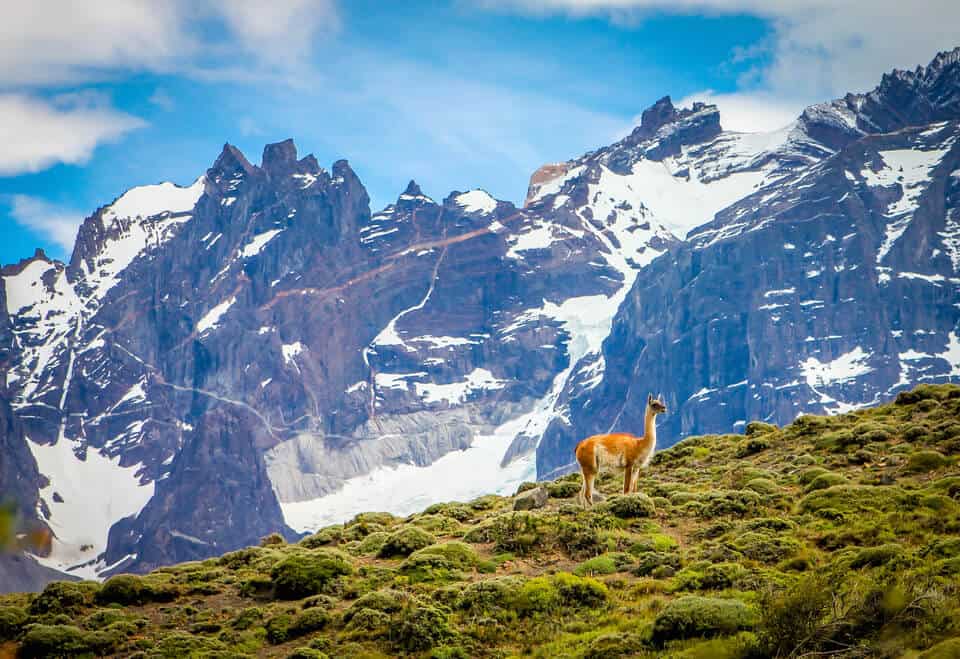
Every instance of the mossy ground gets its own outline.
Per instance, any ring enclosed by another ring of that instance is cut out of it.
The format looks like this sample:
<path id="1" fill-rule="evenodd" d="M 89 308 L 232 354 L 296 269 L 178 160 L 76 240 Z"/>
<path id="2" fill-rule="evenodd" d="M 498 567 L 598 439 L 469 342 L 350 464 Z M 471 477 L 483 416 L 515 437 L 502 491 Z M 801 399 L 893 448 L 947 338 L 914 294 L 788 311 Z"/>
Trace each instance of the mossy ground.
<path id="1" fill-rule="evenodd" d="M 751 423 L 750 434 L 694 437 L 658 454 L 639 482 L 639 497 L 616 497 L 620 475 L 602 475 L 598 484 L 608 501 L 584 512 L 571 497 L 580 475 L 565 476 L 549 486 L 550 497 L 544 509 L 513 513 L 511 498 L 488 496 L 469 503 L 438 504 L 406 519 L 372 512 L 289 545 L 271 536 L 262 545 L 103 584 L 53 584 L 43 594 L 0 596 L 0 654 L 17 651 L 23 656 L 115 655 L 144 657 L 233 656 L 302 657 L 741 657 L 838 656 L 861 657 L 954 657 L 960 642 L 960 386 L 921 386 L 891 404 L 834 417 L 803 416 L 785 429 Z"/>

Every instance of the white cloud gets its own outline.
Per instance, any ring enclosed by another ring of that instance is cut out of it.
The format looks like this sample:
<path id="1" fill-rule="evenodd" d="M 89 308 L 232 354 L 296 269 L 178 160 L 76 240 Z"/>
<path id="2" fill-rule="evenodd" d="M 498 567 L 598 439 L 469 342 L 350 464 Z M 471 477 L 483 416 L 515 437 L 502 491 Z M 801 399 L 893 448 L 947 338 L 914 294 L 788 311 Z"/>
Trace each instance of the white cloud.
<path id="1" fill-rule="evenodd" d="M 49 100 L 26 94 L 10 93 L 0 95 L 0 145 L 0 176 L 38 171 L 57 163 L 79 164 L 85 162 L 99 143 L 116 140 L 128 132 L 144 125 L 142 120 L 109 107 L 100 96 L 89 94 L 77 94 L 65 95 Z"/>
<path id="2" fill-rule="evenodd" d="M 706 90 L 689 95 L 675 103 L 680 107 L 689 107 L 695 100 L 716 104 L 720 110 L 721 124 L 724 129 L 741 132 L 769 132 L 786 126 L 797 118 L 806 104 L 782 99 L 766 92 L 718 94 L 711 90 Z"/>
<path id="3" fill-rule="evenodd" d="M 235 0 L 229 3 L 216 0 L 172 0 L 164 3 L 151 0 L 117 0 L 81 3 L 70 0 L 34 0 L 30 2 L 6 3 L 0 25 L 0 88 L 21 88 L 99 80 L 120 72 L 139 71 L 172 72 L 211 71 L 236 64 L 239 56 L 245 57 L 244 67 L 276 69 L 296 62 L 311 50 L 313 38 L 336 30 L 339 23 L 335 0 Z"/>
<path id="4" fill-rule="evenodd" d="M 59 207 L 41 199 L 25 195 L 11 195 L 10 200 L 10 214 L 17 223 L 45 237 L 61 247 L 68 255 L 72 249 L 78 229 L 84 217 L 81 213 Z"/>
<path id="5" fill-rule="evenodd" d="M 535 15 L 563 13 L 575 17 L 603 15 L 616 22 L 641 20 L 650 13 L 734 15 L 747 13 L 770 21 L 773 32 L 769 39 L 733 54 L 733 60 L 755 61 L 754 67 L 739 82 L 742 93 L 716 98 L 732 108 L 734 112 L 749 110 L 756 116 L 775 116 L 785 108 L 831 99 L 849 91 L 856 92 L 874 88 L 883 73 L 895 68 L 911 68 L 928 63 L 938 51 L 949 50 L 960 44 L 960 4 L 954 0 L 920 0 L 913 2 L 898 0 L 875 0 L 869 3 L 821 0 L 473 0 L 477 7 L 494 10 L 519 11 Z"/>

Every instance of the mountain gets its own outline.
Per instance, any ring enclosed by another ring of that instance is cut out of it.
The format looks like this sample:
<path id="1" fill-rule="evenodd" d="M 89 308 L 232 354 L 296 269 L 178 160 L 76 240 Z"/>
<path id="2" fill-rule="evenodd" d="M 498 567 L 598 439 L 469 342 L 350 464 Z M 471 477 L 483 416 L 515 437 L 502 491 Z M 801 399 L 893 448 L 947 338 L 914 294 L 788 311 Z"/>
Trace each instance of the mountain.
<path id="1" fill-rule="evenodd" d="M 754 422 L 741 434 L 695 436 L 659 453 L 641 475 L 638 494 L 620 495 L 621 480 L 611 473 L 597 479 L 604 499 L 585 511 L 573 498 L 580 488 L 580 475 L 521 486 L 516 496 L 483 496 L 467 502 L 435 504 L 406 517 L 367 511 L 290 544 L 276 533 L 249 547 L 206 560 L 166 567 L 143 576 L 117 575 L 103 582 L 53 583 L 38 594 L 0 595 L 0 649 L 11 656 L 38 657 L 73 655 L 160 657 L 186 656 L 357 657 L 723 657 L 731 659 L 810 656 L 956 658 L 960 635 L 960 385 L 922 385 L 887 404 L 832 416 L 803 415 L 785 428 Z"/>
<path id="2" fill-rule="evenodd" d="M 712 219 L 688 232 L 683 242 L 645 269 L 628 294 L 598 359 L 605 363 L 604 377 L 587 390 L 571 380 L 560 399 L 569 412 L 553 421 L 537 451 L 538 474 L 571 470 L 571 450 L 580 438 L 612 428 L 641 428 L 647 391 L 662 391 L 672 413 L 665 418 L 659 435 L 669 442 L 690 434 L 742 428 L 751 418 L 785 424 L 802 412 L 841 412 L 889 398 L 914 382 L 954 380 L 960 375 L 960 250 L 957 240 L 960 224 L 960 49 L 938 55 L 928 67 L 886 75 L 875 90 L 806 109 L 793 127 L 779 133 L 783 140 L 746 166 L 710 156 L 707 168 L 723 162 L 725 181 L 769 171 L 765 180 L 712 215 Z M 631 162 L 633 178 L 647 182 L 661 142 L 645 138 L 624 157 L 619 144 L 600 157 Z M 664 161 L 667 169 L 682 167 L 703 178 L 704 166 L 685 155 Z M 717 149 L 727 138 L 713 130 L 715 136 L 689 150 L 691 156 Z"/>
<path id="3" fill-rule="evenodd" d="M 872 92 L 808 108 L 791 127 L 762 135 L 723 131 L 717 107 L 701 103 L 679 110 L 665 97 L 643 113 L 639 127 L 614 145 L 535 171 L 522 209 L 479 190 L 455 191 L 437 203 L 412 181 L 393 204 L 372 214 L 366 190 L 346 160 L 324 170 L 313 156 L 300 157 L 291 140 L 265 146 L 259 166 L 231 145 L 188 187 L 165 183 L 133 188 L 83 221 L 69 264 L 39 254 L 1 271 L 0 342 L 10 458 L 0 464 L 0 493 L 16 493 L 21 518 L 43 521 L 55 534 L 51 549 L 34 552 L 42 566 L 89 578 L 222 554 L 277 530 L 289 539 L 369 507 L 410 513 L 433 501 L 511 491 L 523 480 L 567 470 L 575 441 L 596 431 L 639 429 L 646 391 L 662 391 L 671 411 L 659 433 L 667 446 L 692 433 L 731 430 L 757 417 L 783 424 L 802 411 L 839 411 L 887 399 L 916 382 L 947 380 L 960 374 L 957 331 L 957 191 L 958 49 L 913 72 L 893 72 Z"/>

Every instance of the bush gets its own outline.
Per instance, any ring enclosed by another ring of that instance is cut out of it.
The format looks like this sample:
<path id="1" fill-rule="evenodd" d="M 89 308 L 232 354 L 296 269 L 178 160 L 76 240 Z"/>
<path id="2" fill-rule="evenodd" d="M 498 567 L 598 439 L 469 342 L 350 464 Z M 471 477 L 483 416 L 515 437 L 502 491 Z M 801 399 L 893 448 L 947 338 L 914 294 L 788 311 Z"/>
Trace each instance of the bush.
<path id="1" fill-rule="evenodd" d="M 235 629 L 242 630 L 248 629 L 259 623 L 264 617 L 264 613 L 262 609 L 255 607 L 242 609 L 231 622 L 231 626 Z"/>
<path id="2" fill-rule="evenodd" d="M 44 589 L 30 604 L 29 611 L 30 615 L 57 614 L 74 614 L 82 609 L 92 605 L 95 595 L 100 588 L 99 584 L 92 582 L 78 582 L 56 581 L 47 585 Z"/>
<path id="3" fill-rule="evenodd" d="M 302 546 L 312 549 L 327 545 L 339 543 L 343 538 L 344 532 L 342 525 L 335 525 L 322 528 L 312 535 L 305 538 L 298 543 Z"/>
<path id="4" fill-rule="evenodd" d="M 802 546 L 799 541 L 791 537 L 780 536 L 758 531 L 751 531 L 738 535 L 731 545 L 748 558 L 766 563 L 775 563 L 788 558 L 799 551 Z"/>
<path id="5" fill-rule="evenodd" d="M 737 447 L 736 453 L 736 457 L 741 458 L 747 457 L 753 455 L 770 448 L 771 442 L 762 435 L 754 435 L 740 442 Z"/>
<path id="6" fill-rule="evenodd" d="M 344 621 L 348 622 L 362 609 L 372 610 L 387 614 L 397 613 L 408 604 L 415 601 L 407 594 L 401 591 L 389 589 L 384 589 L 377 591 L 370 592 L 356 600 L 344 614 Z"/>
<path id="7" fill-rule="evenodd" d="M 625 656 L 631 656 L 639 653 L 646 649 L 645 639 L 639 634 L 629 632 L 623 633 L 602 634 L 592 640 L 583 654 L 583 659 L 619 659 Z"/>
<path id="8" fill-rule="evenodd" d="M 296 649 L 291 654 L 287 655 L 287 659 L 328 659 L 328 655 L 325 653 L 313 648 L 307 647 L 301 647 Z"/>
<path id="9" fill-rule="evenodd" d="M 97 631 L 86 631 L 71 625 L 55 625 L 35 624 L 29 626 L 22 639 L 18 656 L 26 658 L 41 658 L 86 655 L 102 655 L 112 653 L 122 639 L 119 634 Z"/>
<path id="10" fill-rule="evenodd" d="M 387 634 L 391 621 L 390 615 L 378 610 L 367 608 L 361 608 L 353 611 L 347 624 L 347 629 L 354 631 L 361 631 L 370 636 L 382 636 Z"/>
<path id="11" fill-rule="evenodd" d="M 905 471 L 912 473 L 919 473 L 932 471 L 948 465 L 949 461 L 943 454 L 938 451 L 930 450 L 918 451 L 910 455 L 906 464 Z"/>
<path id="12" fill-rule="evenodd" d="M 830 472 L 826 472 L 817 476 L 805 486 L 805 492 L 810 492 L 825 489 L 837 485 L 841 485 L 847 482 L 847 479 L 841 474 Z"/>
<path id="13" fill-rule="evenodd" d="M 370 534 L 360 541 L 356 548 L 348 550 L 352 553 L 364 555 L 375 555 L 379 553 L 390 536 L 389 532 L 378 531 Z"/>
<path id="14" fill-rule="evenodd" d="M 807 485 L 813 481 L 818 477 L 822 475 L 832 473 L 828 470 L 822 467 L 813 467 L 802 472 L 801 472 L 798 478 L 800 484 Z"/>
<path id="15" fill-rule="evenodd" d="M 780 487 L 773 481 L 767 478 L 753 478 L 745 483 L 744 487 L 759 494 L 768 495 L 776 494 L 780 491 Z"/>
<path id="16" fill-rule="evenodd" d="M 641 555 L 638 560 L 637 564 L 632 571 L 637 576 L 645 576 L 652 575 L 657 568 L 668 567 L 675 569 L 679 569 L 681 562 L 680 556 L 674 553 L 658 552 L 648 552 Z"/>
<path id="17" fill-rule="evenodd" d="M 391 639 L 397 648 L 409 652 L 422 652 L 434 648 L 453 636 L 448 623 L 447 616 L 438 609 L 431 607 L 411 607 L 401 611 L 399 618 L 396 623 L 391 629 Z"/>
<path id="18" fill-rule="evenodd" d="M 920 655 L 919 659 L 957 659 L 960 655 L 960 638 L 952 638 L 935 645 Z"/>
<path id="19" fill-rule="evenodd" d="M 284 545 L 286 544 L 286 540 L 280 533 L 274 532 L 260 539 L 260 547 L 277 546 Z"/>
<path id="20" fill-rule="evenodd" d="M 734 563 L 720 563 L 706 566 L 702 571 L 689 568 L 682 570 L 677 576 L 677 586 L 679 590 L 721 590 L 733 587 L 735 583 L 745 575 L 746 571 L 741 565 Z"/>
<path id="21" fill-rule="evenodd" d="M 408 556 L 414 552 L 435 543 L 436 539 L 433 535 L 415 526 L 407 526 L 389 535 L 378 552 L 378 556 L 382 558 L 403 557 Z"/>
<path id="22" fill-rule="evenodd" d="M 643 493 L 631 493 L 633 494 L 618 495 L 611 498 L 603 507 L 614 515 L 620 518 L 640 518 L 651 517 L 656 514 L 656 508 L 651 498 Z"/>
<path id="23" fill-rule="evenodd" d="M 752 421 L 746 425 L 745 432 L 746 436 L 762 435 L 770 433 L 779 429 L 776 425 L 760 421 Z"/>
<path id="24" fill-rule="evenodd" d="M 578 576 L 585 576 L 604 575 L 616 573 L 621 568 L 616 559 L 610 555 L 602 555 L 587 560 L 581 563 L 575 568 L 574 573 Z"/>
<path id="25" fill-rule="evenodd" d="M 199 636 L 183 632 L 174 632 L 159 640 L 150 654 L 151 657 L 161 657 L 171 659 L 178 659 L 184 657 L 204 657 L 214 655 L 221 655 L 228 649 L 221 641 L 207 637 Z"/>
<path id="26" fill-rule="evenodd" d="M 289 638 L 289 630 L 293 620 L 293 616 L 287 613 L 282 613 L 271 618 L 265 625 L 267 640 L 273 644 L 280 644 L 286 642 Z"/>
<path id="27" fill-rule="evenodd" d="M 411 558 L 418 556 L 438 556 L 443 558 L 452 566 L 457 568 L 466 569 L 475 566 L 478 562 L 479 558 L 475 550 L 467 544 L 459 541 L 451 541 L 449 542 L 434 544 L 420 549 L 412 554 Z"/>
<path id="28" fill-rule="evenodd" d="M 27 619 L 27 612 L 22 608 L 11 606 L 0 606 L 0 641 L 15 639 L 19 634 L 22 627 Z"/>
<path id="29" fill-rule="evenodd" d="M 851 569 L 858 569 L 864 567 L 878 567 L 903 554 L 903 550 L 900 545 L 892 543 L 873 547 L 863 548 L 855 554 L 850 564 Z"/>
<path id="30" fill-rule="evenodd" d="M 702 637 L 710 637 L 733 634 L 738 631 L 752 628 L 756 621 L 756 616 L 747 605 L 738 600 L 712 598 L 696 596 L 684 596 L 666 604 L 654 621 L 651 640 L 657 645 L 662 647 L 666 641 Z"/>
<path id="31" fill-rule="evenodd" d="M 559 594 L 562 605 L 569 607 L 577 607 L 596 608 L 606 604 L 608 597 L 607 587 L 592 578 L 583 578 L 567 573 L 561 572 L 553 576 L 553 583 Z"/>
<path id="32" fill-rule="evenodd" d="M 112 603 L 126 605 L 141 605 L 152 602 L 168 602 L 176 599 L 179 593 L 177 587 L 170 584 L 155 584 L 140 576 L 124 574 L 112 577 L 107 580 L 95 597 L 97 603 L 104 605 Z"/>
<path id="33" fill-rule="evenodd" d="M 475 617 L 482 617 L 507 618 L 513 615 L 520 588 L 523 582 L 522 578 L 514 577 L 500 577 L 471 583 L 461 592 L 455 603 L 456 608 Z"/>
<path id="34" fill-rule="evenodd" d="M 546 484 L 546 488 L 548 493 L 551 498 L 557 498 L 566 499 L 574 497 L 580 492 L 581 486 L 579 482 L 569 481 L 556 481 Z"/>
<path id="35" fill-rule="evenodd" d="M 768 589 L 762 593 L 759 609 L 761 613 L 758 628 L 762 646 L 766 651 L 765 656 L 795 656 L 809 650 L 816 650 L 823 635 L 818 633 L 823 620 L 833 603 L 833 595 L 829 586 L 821 576 L 812 576 L 802 580 L 791 589 L 784 592 L 777 592 Z"/>
<path id="36" fill-rule="evenodd" d="M 352 574 L 353 569 L 346 557 L 332 551 L 317 550 L 309 555 L 294 555 L 275 565 L 271 571 L 271 580 L 273 584 L 275 596 L 281 599 L 298 599 L 319 593 L 337 577 Z"/>

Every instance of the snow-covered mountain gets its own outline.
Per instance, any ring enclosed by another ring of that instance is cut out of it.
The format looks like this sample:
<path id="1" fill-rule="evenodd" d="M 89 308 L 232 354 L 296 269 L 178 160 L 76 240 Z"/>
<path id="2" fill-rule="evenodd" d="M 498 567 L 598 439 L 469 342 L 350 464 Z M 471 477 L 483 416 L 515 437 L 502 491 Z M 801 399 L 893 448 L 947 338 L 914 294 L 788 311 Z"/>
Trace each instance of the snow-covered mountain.
<path id="1" fill-rule="evenodd" d="M 48 524 L 56 538 L 40 564 L 89 578 L 223 553 L 278 529 L 290 536 L 366 509 L 414 510 L 429 502 L 513 489 L 519 481 L 567 468 L 574 441 L 596 430 L 636 428 L 646 392 L 661 390 L 672 409 L 660 434 L 669 444 L 692 432 L 728 430 L 753 417 L 785 422 L 801 411 L 838 410 L 886 398 L 912 383 L 960 376 L 957 136 L 960 50 L 913 72 L 893 72 L 872 92 L 809 108 L 791 126 L 765 135 L 724 132 L 717 107 L 700 103 L 678 111 L 666 97 L 644 112 L 639 127 L 618 143 L 534 172 L 523 209 L 474 189 L 434 201 L 412 181 L 393 205 L 372 214 L 365 189 L 345 160 L 325 170 L 311 155 L 300 159 L 291 140 L 267 146 L 258 167 L 228 144 L 212 167 L 187 188 L 166 183 L 132 189 L 85 220 L 68 265 L 40 254 L 0 271 L 0 386 L 9 421 L 0 464 L 0 492 L 15 492 L 23 514 Z"/>

